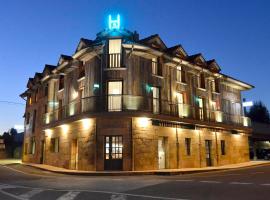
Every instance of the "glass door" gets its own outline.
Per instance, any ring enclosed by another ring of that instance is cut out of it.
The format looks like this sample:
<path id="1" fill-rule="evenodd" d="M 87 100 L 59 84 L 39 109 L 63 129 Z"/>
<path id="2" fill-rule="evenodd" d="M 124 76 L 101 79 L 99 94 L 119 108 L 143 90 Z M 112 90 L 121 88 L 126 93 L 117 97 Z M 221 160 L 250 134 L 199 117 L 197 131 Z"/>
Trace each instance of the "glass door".
<path id="1" fill-rule="evenodd" d="M 154 114 L 158 114 L 160 111 L 160 89 L 157 87 L 153 87 L 153 91 L 152 89 L 153 95 L 153 112 Z"/>
<path id="2" fill-rule="evenodd" d="M 180 117 L 184 117 L 183 116 L 184 108 L 183 110 L 184 102 L 184 98 L 182 93 L 178 93 L 176 94 L 177 104 L 178 116 Z"/>
<path id="3" fill-rule="evenodd" d="M 105 156 L 104 169 L 107 170 L 122 170 L 123 160 L 123 137 L 121 136 L 105 136 L 105 152 L 104 158 Z"/>

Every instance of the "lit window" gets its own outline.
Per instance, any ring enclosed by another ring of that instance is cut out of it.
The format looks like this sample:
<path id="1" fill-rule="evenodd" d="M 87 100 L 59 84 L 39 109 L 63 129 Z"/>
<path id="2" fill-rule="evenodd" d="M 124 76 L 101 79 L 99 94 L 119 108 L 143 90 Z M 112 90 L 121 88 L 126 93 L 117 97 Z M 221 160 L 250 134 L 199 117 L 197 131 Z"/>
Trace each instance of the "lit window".
<path id="1" fill-rule="evenodd" d="M 205 77 L 203 73 L 201 73 L 198 77 L 198 87 L 204 89 L 205 89 Z"/>
<path id="2" fill-rule="evenodd" d="M 114 68 L 121 67 L 121 41 L 122 43 L 121 39 L 113 39 L 109 40 L 109 68 Z"/>
<path id="3" fill-rule="evenodd" d="M 153 97 L 153 112 L 154 114 L 158 114 L 160 111 L 160 88 L 156 87 L 152 87 Z"/>
<path id="4" fill-rule="evenodd" d="M 184 70 L 183 67 L 179 66 L 178 65 L 176 73 L 176 77 L 178 82 L 186 83 L 186 75 Z"/>

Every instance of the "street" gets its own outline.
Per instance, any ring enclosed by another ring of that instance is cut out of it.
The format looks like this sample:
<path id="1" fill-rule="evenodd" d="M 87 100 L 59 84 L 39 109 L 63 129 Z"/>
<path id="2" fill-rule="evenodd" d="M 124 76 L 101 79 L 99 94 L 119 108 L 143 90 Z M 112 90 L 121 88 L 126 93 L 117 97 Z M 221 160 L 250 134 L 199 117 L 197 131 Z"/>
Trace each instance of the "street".
<path id="1" fill-rule="evenodd" d="M 202 199 L 246 199 L 266 200 L 270 195 L 270 165 L 266 165 L 242 169 L 216 172 L 211 172 L 196 174 L 179 175 L 175 176 L 120 176 L 85 176 L 65 175 L 48 172 L 18 164 L 4 165 L 0 166 L 0 200 L 12 200 L 16 199 L 23 200 L 30 199 L 43 200 L 47 199 L 68 200 L 79 200 L 83 199 L 98 200 L 106 199 L 111 200 L 131 200 L 135 199 L 142 200 L 159 199 L 170 200 L 177 199 L 181 200 Z"/>

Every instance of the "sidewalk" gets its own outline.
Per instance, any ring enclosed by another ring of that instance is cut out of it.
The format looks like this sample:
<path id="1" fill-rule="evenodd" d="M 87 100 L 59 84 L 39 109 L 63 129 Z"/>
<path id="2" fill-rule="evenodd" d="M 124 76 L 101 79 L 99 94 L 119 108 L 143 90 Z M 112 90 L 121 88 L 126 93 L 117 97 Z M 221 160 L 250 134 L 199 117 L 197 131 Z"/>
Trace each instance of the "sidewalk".
<path id="1" fill-rule="evenodd" d="M 216 167 L 193 168 L 173 169 L 156 170 L 140 171 L 90 171 L 72 170 L 56 167 L 48 165 L 41 164 L 25 163 L 21 163 L 24 165 L 34 167 L 43 170 L 52 172 L 57 173 L 72 175 L 96 176 L 119 176 L 140 175 L 174 175 L 187 174 L 205 172 L 228 170 L 238 169 L 262 165 L 270 165 L 270 161 L 251 161 L 249 162 L 241 163 L 222 166 Z"/>

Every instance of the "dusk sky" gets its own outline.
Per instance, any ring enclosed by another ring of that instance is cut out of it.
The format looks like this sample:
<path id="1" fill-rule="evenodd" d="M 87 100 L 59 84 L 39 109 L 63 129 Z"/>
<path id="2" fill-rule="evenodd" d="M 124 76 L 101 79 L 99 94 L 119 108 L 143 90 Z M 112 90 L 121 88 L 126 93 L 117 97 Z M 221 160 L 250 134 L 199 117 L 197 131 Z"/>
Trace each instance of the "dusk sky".
<path id="1" fill-rule="evenodd" d="M 168 47 L 178 44 L 182 45 L 189 55 L 201 52 L 207 60 L 215 58 L 221 67 L 224 73 L 254 85 L 256 89 L 243 93 L 248 100 L 262 100 L 270 109 L 270 95 L 269 91 L 270 75 L 270 1 L 266 0 L 251 1 L 223 0 L 201 1 L 183 0 L 167 1 L 152 0 L 130 1 L 115 1 L 64 0 L 60 1 L 50 0 L 43 1 L 39 0 L 26 1 L 16 0 L 3 1 L 0 10 L 0 22 L 1 26 L 0 37 L 0 68 L 1 72 L 0 87 L 1 94 L 0 99 L 0 134 L 17 124 L 23 124 L 24 102 L 19 96 L 25 89 L 29 77 L 33 77 L 35 72 L 42 72 L 45 64 L 56 64 L 61 54 L 72 55 L 81 37 L 94 39 L 97 32 L 105 28 L 108 15 L 119 13 L 123 20 L 122 26 L 132 31 L 138 31 L 141 38 L 158 33 Z M 9 104 L 2 101 L 18 102 L 22 104 Z"/>

